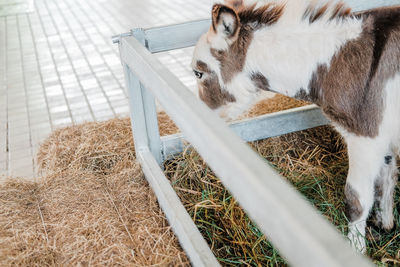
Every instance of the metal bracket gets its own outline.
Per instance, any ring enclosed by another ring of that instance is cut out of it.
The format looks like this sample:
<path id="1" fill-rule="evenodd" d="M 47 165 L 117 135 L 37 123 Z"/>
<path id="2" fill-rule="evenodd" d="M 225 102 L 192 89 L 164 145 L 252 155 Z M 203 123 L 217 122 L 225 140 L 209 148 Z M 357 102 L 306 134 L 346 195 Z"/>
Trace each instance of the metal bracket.
<path id="1" fill-rule="evenodd" d="M 124 33 L 121 34 L 115 35 L 114 35 L 110 38 L 112 38 L 112 42 L 113 44 L 117 44 L 119 43 L 121 38 L 124 37 L 132 36 L 132 31 Z"/>

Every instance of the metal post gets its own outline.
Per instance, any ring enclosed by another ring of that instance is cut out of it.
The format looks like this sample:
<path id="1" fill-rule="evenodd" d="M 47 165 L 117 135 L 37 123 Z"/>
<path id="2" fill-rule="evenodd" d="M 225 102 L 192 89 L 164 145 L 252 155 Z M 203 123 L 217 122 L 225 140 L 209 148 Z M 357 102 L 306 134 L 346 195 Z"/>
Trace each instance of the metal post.
<path id="1" fill-rule="evenodd" d="M 161 141 L 158 126 L 157 116 L 154 98 L 143 86 L 140 82 L 130 70 L 128 66 L 124 63 L 124 68 L 127 90 L 128 88 L 131 121 L 135 144 L 136 154 L 141 150 L 150 150 L 159 165 L 163 163 L 161 151 Z"/>

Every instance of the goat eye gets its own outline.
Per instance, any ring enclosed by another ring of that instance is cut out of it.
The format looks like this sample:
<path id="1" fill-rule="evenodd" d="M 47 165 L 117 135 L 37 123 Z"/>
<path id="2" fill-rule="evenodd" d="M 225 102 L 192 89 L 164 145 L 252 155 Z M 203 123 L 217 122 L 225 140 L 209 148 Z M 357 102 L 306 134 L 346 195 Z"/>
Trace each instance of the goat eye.
<path id="1" fill-rule="evenodd" d="M 194 73 L 197 78 L 200 79 L 202 78 L 203 74 L 202 72 L 199 72 L 195 70 L 193 70 Z"/>

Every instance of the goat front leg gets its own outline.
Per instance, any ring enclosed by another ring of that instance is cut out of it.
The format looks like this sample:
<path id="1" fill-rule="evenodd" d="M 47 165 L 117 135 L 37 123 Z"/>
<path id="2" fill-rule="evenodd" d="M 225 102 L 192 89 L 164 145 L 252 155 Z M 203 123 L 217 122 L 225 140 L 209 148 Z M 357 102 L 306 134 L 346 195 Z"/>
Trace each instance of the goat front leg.
<path id="1" fill-rule="evenodd" d="M 387 145 L 378 138 L 368 138 L 351 135 L 346 137 L 349 160 L 349 169 L 345 189 L 345 193 L 346 215 L 349 221 L 348 230 L 348 237 L 354 248 L 363 253 L 366 253 L 365 231 L 367 219 L 374 202 L 374 190 L 375 182 L 382 167 Z"/>

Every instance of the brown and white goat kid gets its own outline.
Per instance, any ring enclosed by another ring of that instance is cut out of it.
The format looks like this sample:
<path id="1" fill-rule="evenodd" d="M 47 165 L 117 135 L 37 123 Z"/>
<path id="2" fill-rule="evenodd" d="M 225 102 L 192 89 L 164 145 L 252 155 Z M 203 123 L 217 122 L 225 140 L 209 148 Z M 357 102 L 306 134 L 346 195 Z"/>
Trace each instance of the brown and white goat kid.
<path id="1" fill-rule="evenodd" d="M 231 5 L 215 4 L 212 10 L 212 24 L 208 32 L 201 37 L 195 49 L 192 66 L 198 81 L 199 96 L 210 108 L 215 110 L 223 117 L 234 118 L 248 109 L 258 99 L 258 94 L 264 90 L 270 90 L 292 97 L 309 100 L 318 105 L 345 139 L 348 148 L 349 162 L 349 170 L 345 188 L 346 208 L 349 225 L 348 237 L 355 248 L 362 252 L 366 251 L 365 234 L 366 220 L 375 201 L 377 205 L 376 224 L 390 230 L 393 226 L 393 193 L 398 178 L 395 159 L 400 147 L 400 7 L 381 8 L 353 14 L 343 3 L 330 2 L 321 4 L 315 1 L 298 0 L 282 1 L 277 0 L 258 6 Z M 232 3 L 238 0 L 227 0 Z"/>

